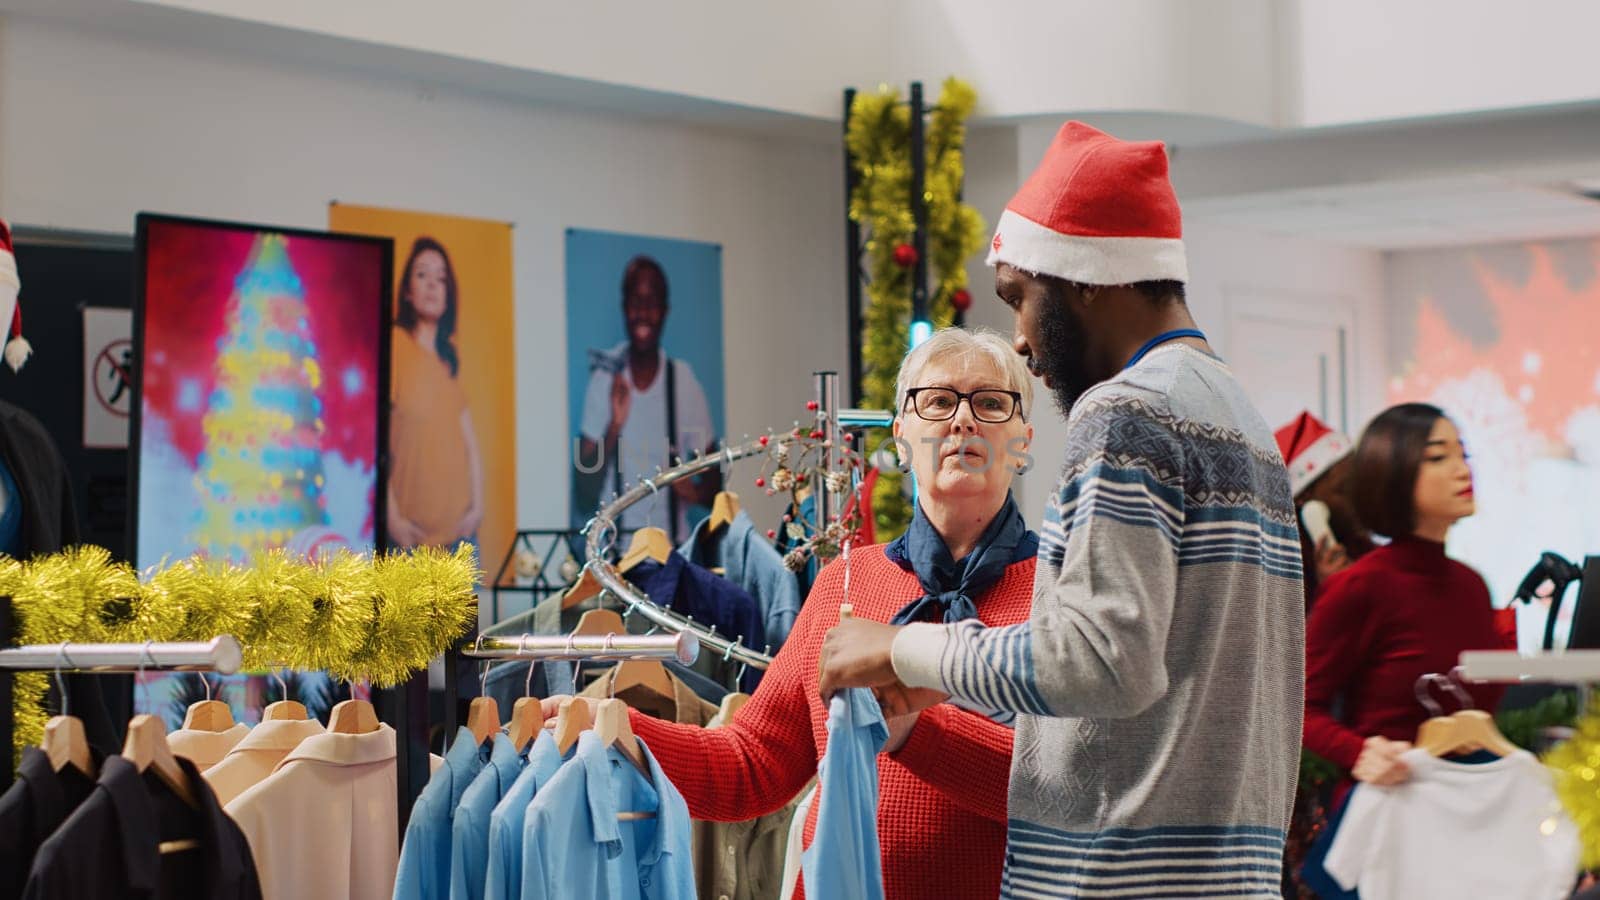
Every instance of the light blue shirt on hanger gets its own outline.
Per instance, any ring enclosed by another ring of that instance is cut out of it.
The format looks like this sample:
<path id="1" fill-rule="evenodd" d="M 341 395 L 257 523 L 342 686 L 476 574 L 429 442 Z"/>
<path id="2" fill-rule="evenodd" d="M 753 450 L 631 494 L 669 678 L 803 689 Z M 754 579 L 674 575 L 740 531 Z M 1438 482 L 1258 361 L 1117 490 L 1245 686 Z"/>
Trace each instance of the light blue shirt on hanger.
<path id="1" fill-rule="evenodd" d="M 489 762 L 473 780 L 463 793 L 452 823 L 452 842 L 450 864 L 449 900 L 483 900 L 489 855 L 489 839 L 490 819 L 494 809 L 521 773 L 523 761 L 507 735 L 497 732 L 492 736 Z"/>
<path id="2" fill-rule="evenodd" d="M 645 747 L 649 774 L 647 778 L 617 750 L 605 747 L 591 730 L 580 735 L 575 755 L 537 792 L 527 811 L 523 832 L 522 900 L 563 900 L 575 897 L 604 897 L 613 900 L 696 900 L 691 843 L 691 826 L 686 803 Z M 656 818 L 619 821 L 620 812 L 654 812 Z"/>
<path id="3" fill-rule="evenodd" d="M 489 816 L 488 856 L 484 896 L 487 900 L 519 900 L 523 878 L 523 829 L 528 805 L 542 787 L 547 784 L 560 768 L 562 759 L 552 732 L 542 728 L 530 748 L 525 766 Z"/>
<path id="4" fill-rule="evenodd" d="M 394 889 L 394 900 L 448 900 L 453 818 L 463 793 L 485 765 L 484 756 L 469 729 L 461 727 L 446 753 L 443 765 L 434 773 L 414 804 L 404 837 Z"/>
<path id="5" fill-rule="evenodd" d="M 889 734 L 880 706 L 869 689 L 853 688 L 837 692 L 830 701 L 827 723 L 828 741 L 818 771 L 818 813 L 812 845 L 802 853 L 803 882 L 806 896 L 836 900 L 881 900 L 884 896 L 880 848 L 876 821 L 879 793 L 877 756 Z"/>

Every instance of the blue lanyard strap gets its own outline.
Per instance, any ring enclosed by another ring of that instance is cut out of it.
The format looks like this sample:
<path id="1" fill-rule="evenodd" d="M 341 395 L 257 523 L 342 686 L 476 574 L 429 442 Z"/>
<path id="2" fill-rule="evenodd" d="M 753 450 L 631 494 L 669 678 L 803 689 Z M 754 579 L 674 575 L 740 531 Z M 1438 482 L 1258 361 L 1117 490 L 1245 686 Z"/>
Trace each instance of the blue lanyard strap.
<path id="1" fill-rule="evenodd" d="M 1200 330 L 1189 328 L 1191 329 L 1177 329 L 1164 332 L 1152 338 L 1139 348 L 1122 369 L 1127 370 L 1137 365 L 1151 350 L 1162 344 L 1183 338 L 1196 338 L 1205 341 L 1205 336 Z"/>

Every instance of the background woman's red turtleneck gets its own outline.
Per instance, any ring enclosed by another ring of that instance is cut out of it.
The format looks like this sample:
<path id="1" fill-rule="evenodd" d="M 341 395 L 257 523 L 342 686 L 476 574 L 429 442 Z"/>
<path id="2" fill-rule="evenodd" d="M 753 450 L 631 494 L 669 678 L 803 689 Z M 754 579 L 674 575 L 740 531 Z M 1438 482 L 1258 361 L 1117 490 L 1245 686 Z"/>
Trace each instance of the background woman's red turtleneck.
<path id="1" fill-rule="evenodd" d="M 1472 568 L 1446 557 L 1443 544 L 1408 536 L 1376 549 L 1325 583 L 1307 621 L 1305 747 L 1347 770 L 1353 767 L 1366 737 L 1377 735 L 1410 742 L 1429 713 L 1413 694 L 1417 678 L 1430 673 L 1446 674 L 1458 664 L 1460 651 L 1472 649 L 1515 649 L 1514 630 L 1505 629 L 1491 603 L 1487 584 Z M 1491 685 L 1469 685 L 1468 689 L 1478 708 L 1493 711 L 1504 689 Z M 1336 719 L 1332 707 L 1343 697 L 1342 713 Z"/>

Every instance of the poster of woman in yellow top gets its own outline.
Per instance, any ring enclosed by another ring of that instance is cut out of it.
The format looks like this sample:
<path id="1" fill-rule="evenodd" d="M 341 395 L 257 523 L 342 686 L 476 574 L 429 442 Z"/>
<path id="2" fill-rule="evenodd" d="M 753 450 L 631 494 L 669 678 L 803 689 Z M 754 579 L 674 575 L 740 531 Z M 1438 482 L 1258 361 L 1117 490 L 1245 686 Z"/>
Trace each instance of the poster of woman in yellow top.
<path id="1" fill-rule="evenodd" d="M 387 535 L 395 546 L 446 545 L 475 540 L 483 518 L 484 493 L 482 460 L 466 395 L 459 381 L 460 355 L 455 344 L 459 286 L 446 248 L 433 237 L 419 237 L 412 244 L 395 290 L 398 306 L 391 342 L 392 360 L 390 435 L 390 453 L 393 466 L 388 483 Z"/>
<path id="2" fill-rule="evenodd" d="M 389 414 L 389 463 L 385 526 L 391 547 L 478 545 L 480 565 L 491 572 L 510 547 L 515 528 L 515 469 L 512 253 L 510 224 L 450 216 L 335 204 L 330 207 L 330 227 L 334 230 L 392 237 L 396 243 Z"/>

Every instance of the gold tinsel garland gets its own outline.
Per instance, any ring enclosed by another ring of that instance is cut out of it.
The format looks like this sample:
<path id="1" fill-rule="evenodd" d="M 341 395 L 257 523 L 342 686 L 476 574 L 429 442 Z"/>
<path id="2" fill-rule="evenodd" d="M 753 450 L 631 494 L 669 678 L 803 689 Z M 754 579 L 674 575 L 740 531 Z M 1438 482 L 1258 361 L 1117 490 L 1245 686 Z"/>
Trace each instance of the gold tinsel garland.
<path id="1" fill-rule="evenodd" d="M 1577 722 L 1573 736 L 1550 750 L 1543 759 L 1553 772 L 1555 789 L 1567 814 L 1577 826 L 1582 850 L 1582 866 L 1588 870 L 1600 869 L 1600 704 L 1592 706 Z"/>
<path id="2" fill-rule="evenodd" d="M 246 669 L 259 670 L 273 666 L 326 671 L 341 679 L 391 687 L 423 668 L 466 630 L 476 611 L 475 585 L 481 576 L 470 547 L 453 552 L 426 548 L 377 558 L 343 553 L 313 564 L 278 550 L 261 555 L 250 568 L 195 557 L 154 572 L 142 583 L 133 569 L 97 547 L 80 547 L 21 563 L 0 555 L 0 596 L 12 597 L 19 644 L 53 644 L 62 642 L 207 640 L 226 633 L 240 640 Z M 38 744 L 47 718 L 44 703 L 50 675 L 42 672 L 18 672 L 15 679 L 15 748 Z"/>
<path id="3" fill-rule="evenodd" d="M 863 405 L 873 408 L 893 408 L 898 369 L 909 345 L 911 268 L 896 260 L 895 248 L 913 241 L 915 229 L 911 201 L 910 112 L 897 91 L 883 85 L 876 93 L 855 96 L 845 142 L 860 179 L 850 199 L 849 216 L 870 231 L 865 246 L 869 264 L 868 302 L 863 312 Z M 937 105 L 932 108 L 925 136 L 926 164 L 923 190 L 928 212 L 928 256 L 935 281 L 929 298 L 928 313 L 934 328 L 948 327 L 955 317 L 951 297 L 967 285 L 965 261 L 983 246 L 985 224 L 977 210 L 959 200 L 964 176 L 965 123 L 977 102 L 973 88 L 956 78 L 946 79 Z M 876 538 L 881 541 L 897 537 L 909 522 L 910 508 L 902 492 L 902 473 L 893 470 L 881 472 L 873 497 Z M 868 449 L 876 449 L 891 438 L 888 429 L 868 433 Z"/>

